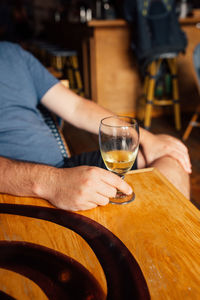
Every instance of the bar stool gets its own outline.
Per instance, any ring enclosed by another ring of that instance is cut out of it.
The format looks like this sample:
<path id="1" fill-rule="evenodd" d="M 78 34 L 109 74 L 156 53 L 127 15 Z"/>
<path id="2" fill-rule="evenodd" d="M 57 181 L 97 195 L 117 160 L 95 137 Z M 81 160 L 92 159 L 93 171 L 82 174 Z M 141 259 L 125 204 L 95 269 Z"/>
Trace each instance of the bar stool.
<path id="1" fill-rule="evenodd" d="M 200 121 L 197 121 L 200 115 L 200 107 L 199 105 L 196 111 L 193 115 L 184 133 L 182 138 L 184 142 L 187 140 L 191 132 L 194 127 L 199 127 L 200 129 Z"/>
<path id="2" fill-rule="evenodd" d="M 193 62 L 195 73 L 195 78 L 198 90 L 199 96 L 200 94 L 200 42 L 195 48 L 193 52 Z M 199 127 L 200 129 L 200 119 L 199 121 L 200 113 L 200 106 L 199 104 L 189 123 L 182 137 L 183 141 L 186 141 L 188 138 L 194 126 L 195 127 Z"/>
<path id="3" fill-rule="evenodd" d="M 186 35 L 180 26 L 176 12 L 176 4 L 175 0 L 142 0 L 128 1 L 124 1 L 124 12 L 125 18 L 130 24 L 133 29 L 131 40 L 131 46 L 138 61 L 139 68 L 144 79 L 145 108 L 144 125 L 148 130 L 150 126 L 152 110 L 153 105 L 161 106 L 168 105 L 174 105 L 175 126 L 178 131 L 181 127 L 180 112 L 180 106 L 177 79 L 177 67 L 176 58 L 180 53 L 184 53 L 187 45 L 187 39 Z M 160 69 L 164 61 L 167 65 L 168 71 L 169 72 L 172 85 L 172 89 L 170 97 L 159 99 L 156 95 L 157 90 L 156 85 L 160 70 Z"/>
<path id="4" fill-rule="evenodd" d="M 77 51 L 63 48 L 45 41 L 37 40 L 33 40 L 30 44 L 29 49 L 47 68 L 54 76 L 61 80 L 64 79 L 69 81 L 69 88 L 79 95 L 84 96 L 83 87 L 80 70 L 78 60 L 78 56 Z"/>
<path id="5" fill-rule="evenodd" d="M 177 130 L 181 129 L 180 105 L 179 97 L 179 93 L 177 77 L 177 57 L 172 54 L 163 56 L 161 55 L 158 59 L 153 61 L 148 65 L 146 69 L 146 73 L 144 81 L 144 90 L 145 104 L 144 127 L 149 130 L 151 124 L 152 110 L 154 105 L 157 106 L 168 106 L 173 105 L 174 109 L 175 126 Z M 161 66 L 163 62 L 166 62 L 169 70 L 172 83 L 171 99 L 159 99 L 156 96 L 156 82 L 159 76 L 159 71 Z"/>
<path id="6" fill-rule="evenodd" d="M 62 77 L 68 79 L 69 83 L 69 88 L 73 90 L 76 93 L 84 97 L 83 86 L 79 67 L 77 51 L 65 49 L 61 49 L 57 48 L 59 49 L 50 49 L 49 52 L 51 56 L 51 66 L 57 71 L 62 73 Z"/>

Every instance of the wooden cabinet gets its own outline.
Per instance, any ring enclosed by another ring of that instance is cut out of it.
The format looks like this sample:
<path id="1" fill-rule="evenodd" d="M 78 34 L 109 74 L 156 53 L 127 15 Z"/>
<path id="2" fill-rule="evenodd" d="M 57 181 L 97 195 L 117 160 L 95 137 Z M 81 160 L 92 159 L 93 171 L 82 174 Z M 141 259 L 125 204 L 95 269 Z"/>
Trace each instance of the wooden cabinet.
<path id="1" fill-rule="evenodd" d="M 86 89 L 86 94 L 93 100 L 103 106 L 117 113 L 134 113 L 136 110 L 136 100 L 139 96 L 141 92 L 141 85 L 137 68 L 136 63 L 133 58 L 133 54 L 130 49 L 130 32 L 127 23 L 123 20 L 115 20 L 113 21 L 90 21 L 87 25 L 91 30 L 91 34 L 88 39 L 85 39 L 83 45 L 83 52 L 84 50 L 83 58 L 85 58 L 84 69 L 84 82 Z"/>

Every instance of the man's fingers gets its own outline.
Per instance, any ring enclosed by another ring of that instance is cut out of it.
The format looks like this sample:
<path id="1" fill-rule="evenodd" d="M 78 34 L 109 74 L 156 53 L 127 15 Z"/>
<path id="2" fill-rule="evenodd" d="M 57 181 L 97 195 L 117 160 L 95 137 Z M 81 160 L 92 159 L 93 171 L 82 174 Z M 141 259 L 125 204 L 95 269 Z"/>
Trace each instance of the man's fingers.
<path id="1" fill-rule="evenodd" d="M 104 206 L 108 204 L 109 202 L 109 198 L 98 193 L 97 193 L 92 200 L 91 203 L 95 203 L 97 205 Z"/>
<path id="2" fill-rule="evenodd" d="M 170 154 L 170 156 L 174 158 L 180 162 L 180 163 L 183 167 L 187 173 L 191 173 L 192 169 L 191 167 L 191 163 L 188 157 L 179 152 L 174 151 L 173 150 Z"/>
<path id="3" fill-rule="evenodd" d="M 185 145 L 184 143 L 183 143 L 179 140 L 173 137 L 169 137 L 169 142 L 167 145 L 166 150 L 166 154 L 174 158 L 179 161 L 185 170 L 186 172 L 191 173 L 191 163 L 188 151 L 188 149 Z"/>
<path id="4" fill-rule="evenodd" d="M 57 195 L 58 202 L 57 200 L 56 206 L 63 209 L 75 211 L 92 209 L 98 205 L 101 206 L 107 205 L 109 202 L 109 198 L 112 198 L 116 196 L 117 189 L 126 194 L 131 194 L 132 190 L 130 186 L 123 180 L 118 176 L 109 171 L 96 167 L 82 166 L 80 167 L 72 168 L 70 174 L 70 180 L 67 185 L 63 184 L 65 188 L 64 191 L 59 190 L 60 194 L 60 199 Z M 66 198 L 66 190 L 70 192 L 70 199 Z M 77 185 L 77 180 L 79 180 L 79 185 Z M 63 173 L 68 172 L 64 170 Z"/>
<path id="5" fill-rule="evenodd" d="M 108 184 L 119 190 L 124 193 L 128 195 L 129 195 L 133 192 L 132 189 L 128 183 L 127 183 L 122 179 L 118 176 L 108 171 L 106 171 L 106 172 L 102 178 L 102 182 L 103 181 Z"/>
<path id="6" fill-rule="evenodd" d="M 108 198 L 115 197 L 117 190 L 117 188 L 111 185 L 106 183 L 105 181 L 101 181 L 96 188 L 97 188 L 97 193 L 98 193 L 103 196 L 105 197 L 106 196 Z"/>
<path id="7" fill-rule="evenodd" d="M 84 201 L 83 203 L 82 201 L 79 203 L 70 203 L 70 206 L 69 203 L 66 201 L 62 201 L 62 202 L 54 204 L 55 205 L 59 208 L 65 210 L 70 211 L 74 211 L 87 210 L 97 207 L 98 204 L 94 202 Z"/>

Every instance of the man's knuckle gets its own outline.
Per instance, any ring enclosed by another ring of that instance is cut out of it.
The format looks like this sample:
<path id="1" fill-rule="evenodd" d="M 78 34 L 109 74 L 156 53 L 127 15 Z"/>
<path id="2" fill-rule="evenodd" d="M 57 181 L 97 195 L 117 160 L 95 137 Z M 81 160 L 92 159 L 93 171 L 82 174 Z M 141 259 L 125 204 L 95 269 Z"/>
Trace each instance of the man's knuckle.
<path id="1" fill-rule="evenodd" d="M 85 187 L 89 185 L 90 179 L 91 178 L 88 177 L 84 178 L 83 182 L 82 180 L 81 190 L 85 188 Z"/>
<path id="2" fill-rule="evenodd" d="M 105 198 L 102 202 L 103 207 L 104 206 L 108 204 L 109 202 L 109 198 Z"/>
<path id="3" fill-rule="evenodd" d="M 95 167 L 89 167 L 87 173 L 88 171 L 88 175 L 91 177 L 95 176 L 97 172 Z"/>
<path id="4" fill-rule="evenodd" d="M 115 197 L 117 192 L 116 188 L 113 188 L 112 195 L 112 197 Z"/>

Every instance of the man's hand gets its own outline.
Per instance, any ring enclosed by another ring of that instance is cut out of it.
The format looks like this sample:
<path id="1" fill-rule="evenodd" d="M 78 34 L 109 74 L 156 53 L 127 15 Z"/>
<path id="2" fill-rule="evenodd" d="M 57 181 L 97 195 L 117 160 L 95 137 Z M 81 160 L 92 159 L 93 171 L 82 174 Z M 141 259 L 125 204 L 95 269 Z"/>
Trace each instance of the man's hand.
<path id="1" fill-rule="evenodd" d="M 117 189 L 118 189 L 126 194 L 131 194 L 132 190 L 130 186 L 123 180 L 118 176 L 106 170 L 99 168 L 95 167 L 83 166 L 79 167 L 53 170 L 53 172 L 50 177 L 50 182 L 47 183 L 47 193 L 42 196 L 50 201 L 54 205 L 59 208 L 67 210 L 75 211 L 80 210 L 85 210 L 93 208 L 99 205 L 104 205 L 108 204 L 110 197 L 115 197 Z"/>
<path id="2" fill-rule="evenodd" d="M 164 134 L 160 134 L 154 135 L 150 133 L 148 134 L 152 136 L 151 137 L 150 140 L 147 135 L 147 140 L 142 142 L 142 148 L 143 152 L 147 165 L 151 164 L 158 159 L 164 156 L 169 156 L 177 160 L 182 166 L 187 173 L 191 173 L 191 164 L 189 156 L 187 147 L 179 140 L 171 136 Z"/>

